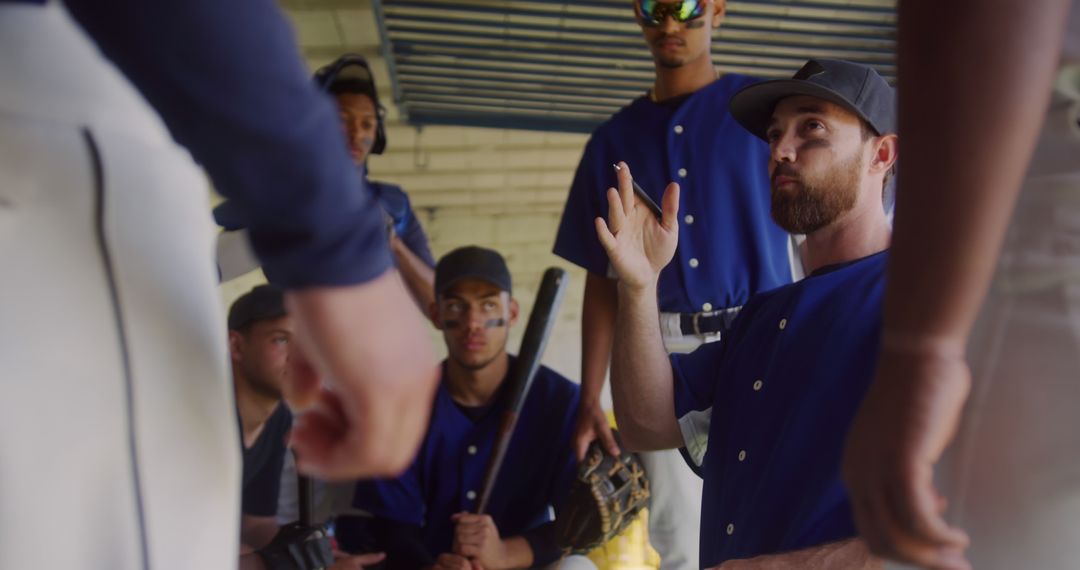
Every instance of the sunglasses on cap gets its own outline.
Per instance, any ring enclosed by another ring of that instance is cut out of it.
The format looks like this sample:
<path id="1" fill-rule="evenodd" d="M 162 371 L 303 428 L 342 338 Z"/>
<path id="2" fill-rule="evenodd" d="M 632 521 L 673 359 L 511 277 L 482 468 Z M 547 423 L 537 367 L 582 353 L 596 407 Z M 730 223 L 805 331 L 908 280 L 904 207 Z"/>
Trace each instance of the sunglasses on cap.
<path id="1" fill-rule="evenodd" d="M 700 18 L 704 13 L 707 0 L 678 0 L 674 1 L 642 0 L 636 0 L 635 4 L 639 15 L 645 26 L 661 26 L 669 16 L 678 22 L 683 23 Z"/>

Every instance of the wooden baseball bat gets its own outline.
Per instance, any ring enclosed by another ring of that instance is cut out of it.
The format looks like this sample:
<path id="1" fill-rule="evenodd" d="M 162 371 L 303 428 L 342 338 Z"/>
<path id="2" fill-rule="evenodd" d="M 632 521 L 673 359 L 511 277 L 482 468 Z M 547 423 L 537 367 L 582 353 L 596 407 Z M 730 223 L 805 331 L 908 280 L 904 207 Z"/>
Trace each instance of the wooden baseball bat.
<path id="1" fill-rule="evenodd" d="M 524 334 L 518 356 L 508 376 L 508 407 L 504 412 L 496 437 L 494 446 L 486 468 L 481 495 L 476 513 L 482 514 L 486 511 L 494 484 L 497 478 L 520 413 L 538 368 L 565 292 L 568 276 L 564 270 L 552 266 L 545 271 Z"/>

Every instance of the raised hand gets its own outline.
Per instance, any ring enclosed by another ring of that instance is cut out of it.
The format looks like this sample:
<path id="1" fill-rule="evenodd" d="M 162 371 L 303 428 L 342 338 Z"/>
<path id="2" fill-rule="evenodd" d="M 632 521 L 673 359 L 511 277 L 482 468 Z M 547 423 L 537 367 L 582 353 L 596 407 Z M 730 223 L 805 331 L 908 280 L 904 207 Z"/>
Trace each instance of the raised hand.
<path id="1" fill-rule="evenodd" d="M 655 285 L 661 269 L 669 263 L 673 256 L 678 242 L 678 226 L 679 186 L 674 183 L 668 184 L 662 200 L 662 218 L 658 219 L 634 194 L 630 169 L 626 164 L 621 162 L 618 175 L 619 189 L 608 189 L 609 214 L 607 223 L 599 217 L 595 220 L 598 236 L 622 285 L 636 289 Z"/>

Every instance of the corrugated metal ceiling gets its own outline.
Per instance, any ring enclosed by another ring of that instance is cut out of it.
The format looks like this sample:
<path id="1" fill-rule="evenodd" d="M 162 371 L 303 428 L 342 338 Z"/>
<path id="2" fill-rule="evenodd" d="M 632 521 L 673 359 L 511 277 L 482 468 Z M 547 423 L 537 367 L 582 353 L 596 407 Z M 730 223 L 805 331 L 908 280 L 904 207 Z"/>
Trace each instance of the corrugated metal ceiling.
<path id="1" fill-rule="evenodd" d="M 586 132 L 652 85 L 653 64 L 627 0 L 582 0 L 571 2 L 548 0 L 376 0 L 373 4 L 393 84 L 396 103 L 404 118 L 415 125 L 441 124 Z M 728 3 L 728 13 L 713 43 L 713 61 L 722 70 L 764 77 L 787 77 L 809 57 L 835 57 L 871 64 L 890 79 L 894 76 L 895 0 L 736 0 Z"/>

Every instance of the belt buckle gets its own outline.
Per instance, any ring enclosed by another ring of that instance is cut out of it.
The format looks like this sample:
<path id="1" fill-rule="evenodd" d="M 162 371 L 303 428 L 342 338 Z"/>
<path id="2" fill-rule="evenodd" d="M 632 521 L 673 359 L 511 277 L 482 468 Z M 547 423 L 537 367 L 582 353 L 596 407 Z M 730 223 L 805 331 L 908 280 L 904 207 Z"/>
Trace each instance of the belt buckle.
<path id="1" fill-rule="evenodd" d="M 702 336 L 703 334 L 700 329 L 699 322 L 699 318 L 706 314 L 702 312 L 694 312 L 692 318 L 692 327 L 694 334 L 698 336 Z"/>

